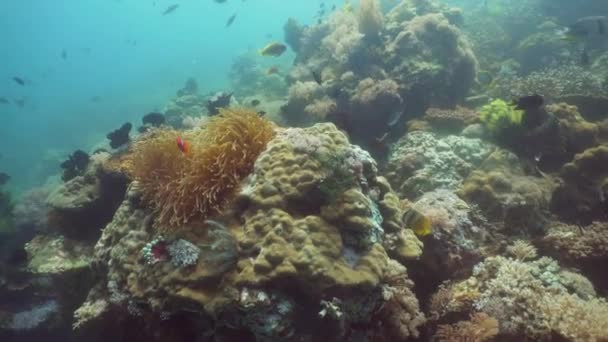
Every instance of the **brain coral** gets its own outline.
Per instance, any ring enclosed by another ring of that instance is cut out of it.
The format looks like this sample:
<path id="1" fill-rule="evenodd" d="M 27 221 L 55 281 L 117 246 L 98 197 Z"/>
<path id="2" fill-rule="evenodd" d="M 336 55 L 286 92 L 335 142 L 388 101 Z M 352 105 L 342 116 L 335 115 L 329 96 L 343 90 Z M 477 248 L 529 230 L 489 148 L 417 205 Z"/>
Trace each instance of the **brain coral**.
<path id="1" fill-rule="evenodd" d="M 318 124 L 308 128 L 277 129 L 277 134 L 255 161 L 253 172 L 242 181 L 240 190 L 230 208 L 214 221 L 190 223 L 195 229 L 179 229 L 171 234 L 159 235 L 152 223 L 159 218 L 141 199 L 143 187 L 138 181 L 132 183 L 125 199 L 95 247 L 95 265 L 100 274 L 100 282 L 89 296 L 81 312 L 101 301 L 125 315 L 143 315 L 147 318 L 210 314 L 217 326 L 227 325 L 248 331 L 262 340 L 285 341 L 299 333 L 297 319 L 308 318 L 314 324 L 335 324 L 336 330 L 314 332 L 317 340 L 339 340 L 354 323 L 365 323 L 368 329 L 389 326 L 389 335 L 417 336 L 419 327 L 424 321 L 404 267 L 388 256 L 392 254 L 407 254 L 404 259 L 420 256 L 422 243 L 399 222 L 403 212 L 387 181 L 377 175 L 376 163 L 365 151 L 354 145 L 333 124 Z M 197 250 L 197 257 L 186 263 L 176 263 L 171 249 L 179 244 Z M 390 234 L 399 235 L 403 243 L 418 247 L 406 252 L 385 248 L 383 239 Z M 329 316 L 341 314 L 343 319 L 332 321 L 332 317 L 320 318 L 318 313 L 324 310 Z M 82 318 L 76 323 L 88 325 L 88 319 Z"/>
<path id="2" fill-rule="evenodd" d="M 160 230 L 168 230 L 196 219 L 204 219 L 220 211 L 229 200 L 241 181 L 252 171 L 254 161 L 274 135 L 274 128 L 272 122 L 258 116 L 255 112 L 243 109 L 220 109 L 220 114 L 210 119 L 201 131 L 189 131 L 181 133 L 170 129 L 154 130 L 134 145 L 131 157 L 131 169 L 132 177 L 139 182 L 145 199 L 154 209 L 158 216 L 156 223 Z M 175 143 L 179 136 L 190 145 L 190 151 L 182 153 Z"/>
<path id="3" fill-rule="evenodd" d="M 398 223 L 401 212 L 396 203 L 387 199 L 394 196 L 387 185 L 378 177 L 375 162 L 366 152 L 348 143 L 347 137 L 332 124 L 319 124 L 305 129 L 292 128 L 279 133 L 256 162 L 255 170 L 247 185 L 243 187 L 240 198 L 246 208 L 242 216 L 245 220 L 245 230 L 239 246 L 251 256 L 250 262 L 242 264 L 241 278 L 244 283 L 259 284 L 277 280 L 293 279 L 307 291 L 319 291 L 327 287 L 346 286 L 375 286 L 384 273 L 387 260 L 386 252 L 380 243 L 385 232 L 392 233 L 402 228 Z M 413 235 L 407 235 L 410 239 L 418 241 Z"/>

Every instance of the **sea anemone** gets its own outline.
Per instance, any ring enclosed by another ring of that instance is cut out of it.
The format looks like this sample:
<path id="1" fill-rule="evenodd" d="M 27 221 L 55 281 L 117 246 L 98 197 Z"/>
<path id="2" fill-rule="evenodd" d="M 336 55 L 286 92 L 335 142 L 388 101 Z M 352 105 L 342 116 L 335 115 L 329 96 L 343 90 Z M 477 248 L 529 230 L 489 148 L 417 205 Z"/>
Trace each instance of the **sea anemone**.
<path id="1" fill-rule="evenodd" d="M 130 168 L 131 176 L 138 181 L 143 193 L 143 199 L 157 212 L 156 227 L 159 231 L 170 231 L 195 220 L 203 220 L 221 211 L 226 203 L 232 198 L 241 180 L 252 172 L 255 160 L 274 136 L 274 125 L 268 120 L 247 109 L 228 108 L 220 110 L 219 115 L 211 118 L 201 130 L 180 132 L 164 128 L 153 130 L 135 144 L 131 155 Z M 191 146 L 185 154 L 177 147 L 176 140 L 179 136 Z"/>

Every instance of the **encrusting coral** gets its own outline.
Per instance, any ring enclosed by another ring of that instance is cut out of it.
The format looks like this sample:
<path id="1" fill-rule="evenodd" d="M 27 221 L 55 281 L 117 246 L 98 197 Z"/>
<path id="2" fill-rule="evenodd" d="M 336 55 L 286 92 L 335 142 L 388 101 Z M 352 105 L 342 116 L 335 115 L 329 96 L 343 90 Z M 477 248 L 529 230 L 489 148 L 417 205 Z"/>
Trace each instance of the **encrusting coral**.
<path id="1" fill-rule="evenodd" d="M 496 148 L 492 145 L 486 143 L 479 139 L 469 138 L 453 135 L 442 137 L 429 132 L 415 131 L 404 136 L 392 147 L 386 169 L 386 176 L 398 193 L 403 197 L 414 200 L 426 192 L 440 188 L 457 189 L 465 178 Z"/>
<path id="2" fill-rule="evenodd" d="M 577 154 L 571 162 L 564 165 L 560 171 L 561 183 L 553 193 L 551 200 L 551 210 L 563 219 L 573 223 L 583 224 L 586 225 L 595 220 L 605 219 L 607 216 L 606 203 L 606 195 L 608 192 L 608 157 L 608 146 L 601 145 L 596 147 L 590 148 L 579 154 Z"/>
<path id="3" fill-rule="evenodd" d="M 229 108 L 220 110 L 220 114 L 208 120 L 202 130 L 181 132 L 169 129 L 153 130 L 134 144 L 131 154 L 131 176 L 139 182 L 145 199 L 154 209 L 158 216 L 157 225 L 160 230 L 169 230 L 197 219 L 202 220 L 220 211 L 235 192 L 239 184 L 253 169 L 253 163 L 274 135 L 274 125 L 269 121 L 259 116 L 252 110 Z M 178 136 L 191 146 L 188 152 L 182 152 L 175 143 Z"/>
<path id="4" fill-rule="evenodd" d="M 521 233 L 523 229 L 528 233 L 537 234 L 543 231 L 546 222 L 551 194 L 555 186 L 553 180 L 547 177 L 534 177 L 525 173 L 518 157 L 506 150 L 498 149 L 488 156 L 478 169 L 472 172 L 464 181 L 458 193 L 465 200 L 478 206 L 490 222 L 504 222 L 505 228 L 511 229 L 511 233 Z"/>

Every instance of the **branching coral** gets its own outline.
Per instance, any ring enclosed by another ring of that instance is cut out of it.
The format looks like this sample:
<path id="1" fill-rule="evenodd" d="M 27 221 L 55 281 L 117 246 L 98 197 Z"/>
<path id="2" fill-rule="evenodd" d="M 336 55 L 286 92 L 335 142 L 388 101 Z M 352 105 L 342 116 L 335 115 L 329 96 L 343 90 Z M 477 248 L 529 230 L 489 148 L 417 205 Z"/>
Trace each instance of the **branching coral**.
<path id="1" fill-rule="evenodd" d="M 543 238 L 543 244 L 551 255 L 554 255 L 561 260 L 578 262 L 586 260 L 608 260 L 608 223 L 604 222 L 595 222 L 583 228 L 574 225 L 558 224 L 551 227 L 548 232 Z"/>
<path id="2" fill-rule="evenodd" d="M 580 66 L 572 64 L 565 64 L 535 72 L 525 76 L 520 76 L 510 73 L 505 75 L 505 77 L 495 81 L 495 87 L 489 92 L 492 96 L 509 99 L 516 98 L 532 94 L 543 94 L 548 101 L 551 101 L 567 95 L 606 95 L 608 91 L 602 84 L 602 79 L 596 75 Z"/>
<path id="3" fill-rule="evenodd" d="M 180 133 L 174 130 L 166 129 L 155 130 L 134 145 L 132 156 L 132 175 L 141 185 L 145 199 L 153 208 L 158 215 L 157 226 L 160 230 L 169 230 L 195 219 L 203 219 L 220 211 L 225 203 L 231 198 L 239 184 L 253 169 L 253 165 L 257 157 L 265 148 L 274 135 L 274 129 L 271 122 L 246 109 L 221 109 L 219 115 L 210 119 L 205 127 L 199 131 L 191 131 Z M 176 145 L 175 139 L 180 136 L 192 146 L 188 153 L 182 153 Z"/>
<path id="4" fill-rule="evenodd" d="M 498 334 L 499 330 L 499 322 L 494 318 L 484 313 L 474 313 L 468 321 L 462 321 L 452 325 L 440 325 L 435 336 L 439 341 L 446 342 L 454 342 L 458 341 L 463 342 L 481 342 L 490 340 Z"/>
<path id="5" fill-rule="evenodd" d="M 473 300 L 473 311 L 485 313 L 497 319 L 500 326 L 500 333 L 519 337 L 520 341 L 526 338 L 541 340 L 557 335 L 576 341 L 604 341 L 608 336 L 608 305 L 604 300 L 597 298 L 593 292 L 582 295 L 580 291 L 573 287 L 572 276 L 562 270 L 554 260 L 544 257 L 532 262 L 525 262 L 502 257 L 491 257 L 474 267 L 473 276 L 452 288 L 460 287 L 477 294 Z"/>

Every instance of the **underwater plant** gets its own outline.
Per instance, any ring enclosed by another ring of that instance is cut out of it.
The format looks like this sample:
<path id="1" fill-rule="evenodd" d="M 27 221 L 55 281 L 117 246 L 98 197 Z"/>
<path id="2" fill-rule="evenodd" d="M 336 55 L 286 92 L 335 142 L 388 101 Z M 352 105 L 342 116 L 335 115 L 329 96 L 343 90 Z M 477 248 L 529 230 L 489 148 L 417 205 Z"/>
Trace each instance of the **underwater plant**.
<path id="1" fill-rule="evenodd" d="M 175 130 L 163 128 L 151 131 L 147 136 L 135 143 L 131 154 L 130 167 L 131 176 L 140 183 L 144 199 L 158 215 L 156 223 L 159 230 L 163 231 L 172 230 L 195 219 L 204 219 L 220 211 L 233 195 L 240 182 L 253 170 L 254 162 L 274 135 L 274 125 L 268 120 L 258 116 L 255 111 L 239 108 L 221 108 L 217 116 L 210 119 L 202 130 L 179 132 Z M 181 150 L 176 145 L 177 138 L 191 145 L 189 149 Z"/>
<path id="2" fill-rule="evenodd" d="M 480 111 L 480 119 L 492 136 L 499 140 L 503 140 L 518 131 L 521 126 L 524 111 L 516 109 L 516 107 L 500 99 L 497 99 L 482 107 Z"/>

